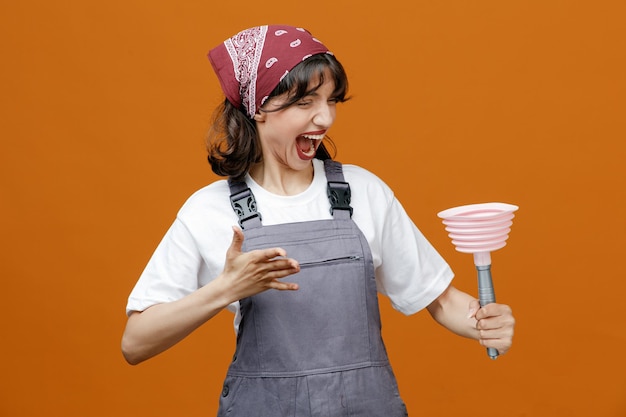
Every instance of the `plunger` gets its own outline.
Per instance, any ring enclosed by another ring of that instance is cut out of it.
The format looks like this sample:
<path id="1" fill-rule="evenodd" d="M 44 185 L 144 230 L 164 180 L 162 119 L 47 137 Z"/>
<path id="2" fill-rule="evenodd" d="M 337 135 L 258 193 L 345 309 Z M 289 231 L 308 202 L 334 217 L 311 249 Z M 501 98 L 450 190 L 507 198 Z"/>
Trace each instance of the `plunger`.
<path id="1" fill-rule="evenodd" d="M 459 252 L 473 254 L 474 260 L 478 275 L 478 285 L 480 307 L 496 301 L 491 272 L 491 252 L 500 249 L 505 246 L 512 223 L 517 206 L 503 203 L 483 203 L 455 207 L 439 212 L 438 217 L 442 218 L 453 244 Z M 494 348 L 487 348 L 487 353 L 491 359 L 497 359 L 498 351 Z"/>

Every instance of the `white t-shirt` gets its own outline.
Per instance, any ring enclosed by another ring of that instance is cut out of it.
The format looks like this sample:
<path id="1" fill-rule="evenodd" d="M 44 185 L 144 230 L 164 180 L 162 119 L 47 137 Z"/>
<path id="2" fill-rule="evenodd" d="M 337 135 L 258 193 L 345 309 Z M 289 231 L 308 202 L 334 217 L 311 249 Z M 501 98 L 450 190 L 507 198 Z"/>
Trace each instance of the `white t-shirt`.
<path id="1" fill-rule="evenodd" d="M 343 165 L 345 181 L 350 184 L 353 219 L 365 236 L 372 252 L 378 291 L 387 296 L 396 310 L 408 315 L 423 309 L 446 289 L 453 277 L 451 269 L 413 223 L 389 187 L 380 179 L 365 169 L 352 165 Z M 219 180 L 199 190 L 188 199 L 180 210 L 174 222 L 158 246 L 129 297 L 126 312 L 141 311 L 155 304 L 177 300 L 205 285 L 220 274 L 224 267 L 226 252 L 232 241 L 232 226 L 239 223 L 230 203 L 230 191 L 226 180 Z M 326 190 L 327 185 L 323 162 L 314 158 L 314 178 L 308 189 L 297 195 L 289 196 L 275 195 L 264 189 L 248 176 L 245 180 L 253 193 L 264 225 L 327 219 L 332 218 Z M 239 303 L 235 302 L 227 308 L 235 313 L 235 330 L 240 322 Z"/>

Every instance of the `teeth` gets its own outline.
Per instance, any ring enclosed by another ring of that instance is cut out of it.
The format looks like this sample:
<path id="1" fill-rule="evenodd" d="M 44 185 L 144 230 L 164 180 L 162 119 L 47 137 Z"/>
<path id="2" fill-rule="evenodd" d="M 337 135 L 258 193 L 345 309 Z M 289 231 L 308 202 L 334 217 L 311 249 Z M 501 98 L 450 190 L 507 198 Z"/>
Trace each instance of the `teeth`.
<path id="1" fill-rule="evenodd" d="M 308 139 L 317 140 L 322 140 L 324 137 L 324 135 L 322 134 L 318 135 L 301 135 L 304 137 Z"/>
<path id="2" fill-rule="evenodd" d="M 315 135 L 309 134 L 304 134 L 300 137 L 307 139 L 308 141 L 309 139 L 310 145 L 308 150 L 302 149 L 302 151 L 306 154 L 310 155 L 314 155 L 316 151 L 316 147 L 315 146 L 317 141 L 320 141 L 324 139 L 324 134 Z"/>

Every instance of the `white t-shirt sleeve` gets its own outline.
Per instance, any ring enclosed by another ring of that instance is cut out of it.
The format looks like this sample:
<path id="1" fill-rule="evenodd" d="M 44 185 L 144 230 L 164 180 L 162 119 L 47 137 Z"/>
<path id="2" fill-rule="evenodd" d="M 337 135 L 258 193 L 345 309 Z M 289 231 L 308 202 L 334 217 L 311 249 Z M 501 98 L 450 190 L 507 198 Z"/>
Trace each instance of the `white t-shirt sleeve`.
<path id="1" fill-rule="evenodd" d="M 414 314 L 427 306 L 439 296 L 449 285 L 454 275 L 450 267 L 424 236 L 411 220 L 398 200 L 393 198 L 388 207 L 384 220 L 380 246 L 382 262 L 377 271 L 379 291 L 389 297 L 394 308 L 406 315 Z"/>
<path id="2" fill-rule="evenodd" d="M 183 222 L 177 218 L 167 232 L 156 249 L 131 293 L 129 297 L 126 311 L 128 315 L 134 311 L 142 311 L 155 304 L 173 301 L 182 298 L 199 288 L 199 278 L 206 272 L 203 267 L 203 260 L 192 235 Z"/>
<path id="3" fill-rule="evenodd" d="M 454 276 L 449 266 L 415 225 L 390 188 L 379 177 L 360 167 L 352 165 L 344 165 L 344 174 L 351 187 L 354 212 L 353 218 L 368 239 L 374 260 L 378 290 L 389 298 L 394 308 L 406 315 L 413 314 L 427 306 L 441 294 L 448 287 Z"/>

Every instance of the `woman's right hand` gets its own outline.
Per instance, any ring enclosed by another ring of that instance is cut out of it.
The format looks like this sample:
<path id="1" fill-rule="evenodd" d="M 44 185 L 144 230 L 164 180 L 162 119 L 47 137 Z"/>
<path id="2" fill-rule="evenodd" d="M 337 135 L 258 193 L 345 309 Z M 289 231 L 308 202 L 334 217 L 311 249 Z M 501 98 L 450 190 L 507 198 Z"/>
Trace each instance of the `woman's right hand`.
<path id="1" fill-rule="evenodd" d="M 177 343 L 233 302 L 269 289 L 286 290 L 297 290 L 299 285 L 279 281 L 279 279 L 298 272 L 300 268 L 297 261 L 286 258 L 286 252 L 280 248 L 274 248 L 245 252 L 241 251 L 244 235 L 240 229 L 233 227 L 234 233 L 232 242 L 227 252 L 224 272 L 211 282 L 188 295 L 175 301 L 155 305 L 141 312 L 133 312 L 128 319 L 122 340 L 122 351 L 129 364 L 137 364 L 166 350 Z"/>
<path id="2" fill-rule="evenodd" d="M 280 248 L 271 248 L 242 252 L 244 237 L 242 230 L 237 227 L 233 227 L 233 239 L 227 252 L 224 270 L 219 278 L 232 292 L 234 301 L 271 289 L 280 290 L 298 290 L 298 284 L 280 281 L 278 280 L 300 271 L 299 263 L 294 259 L 287 258 L 286 250 Z"/>

